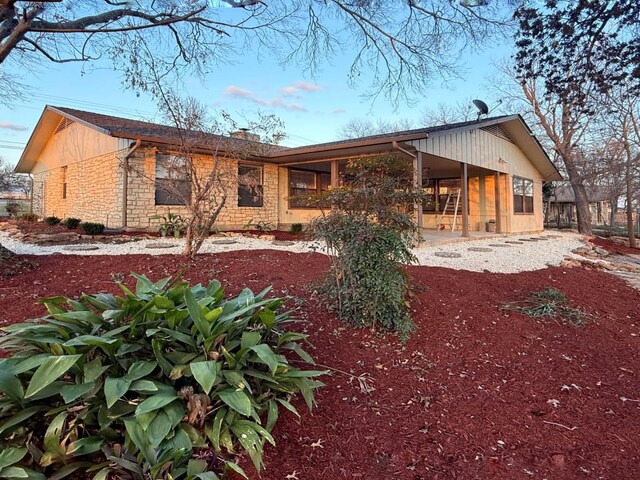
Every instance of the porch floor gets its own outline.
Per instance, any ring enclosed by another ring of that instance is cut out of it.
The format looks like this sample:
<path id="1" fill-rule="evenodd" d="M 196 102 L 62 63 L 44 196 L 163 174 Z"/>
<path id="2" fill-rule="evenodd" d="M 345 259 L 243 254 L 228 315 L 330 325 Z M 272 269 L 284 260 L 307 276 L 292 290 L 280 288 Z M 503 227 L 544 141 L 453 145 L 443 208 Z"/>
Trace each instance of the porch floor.
<path id="1" fill-rule="evenodd" d="M 423 241 L 419 242 L 421 246 L 430 245 L 446 244 L 469 241 L 491 238 L 497 238 L 505 236 L 499 233 L 493 233 L 473 231 L 469 231 L 469 237 L 461 237 L 462 233 L 461 230 L 452 231 L 450 230 L 422 229 L 421 234 Z"/>

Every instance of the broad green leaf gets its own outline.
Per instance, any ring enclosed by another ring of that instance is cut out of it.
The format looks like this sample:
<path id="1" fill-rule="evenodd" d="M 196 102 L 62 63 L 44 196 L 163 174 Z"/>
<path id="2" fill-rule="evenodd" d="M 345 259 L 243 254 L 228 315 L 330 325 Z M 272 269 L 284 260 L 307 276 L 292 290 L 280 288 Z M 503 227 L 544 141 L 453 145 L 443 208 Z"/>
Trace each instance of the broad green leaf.
<path id="1" fill-rule="evenodd" d="M 76 320 L 93 324 L 101 324 L 105 321 L 92 311 L 72 311 L 69 312 L 54 314 L 53 317 L 59 320 Z"/>
<path id="2" fill-rule="evenodd" d="M 275 354 L 267 344 L 260 344 L 251 348 L 257 355 L 268 367 L 271 373 L 275 374 L 277 368 L 280 362 L 279 356 Z"/>
<path id="3" fill-rule="evenodd" d="M 271 431 L 277 422 L 279 415 L 279 408 L 275 400 L 272 399 L 267 402 L 267 410 L 268 414 L 267 417 L 266 430 Z"/>
<path id="4" fill-rule="evenodd" d="M 222 370 L 222 373 L 226 381 L 231 385 L 239 389 L 244 389 L 246 385 L 245 379 L 243 373 L 239 371 Z"/>
<path id="5" fill-rule="evenodd" d="M 42 390 L 48 385 L 52 383 L 69 370 L 83 355 L 63 355 L 59 356 L 52 356 L 46 359 L 38 368 L 32 377 L 24 397 L 28 398 L 33 396 L 37 393 Z"/>
<path id="6" fill-rule="evenodd" d="M 226 408 L 222 408 L 217 411 L 214 419 L 212 423 L 207 423 L 205 426 L 205 432 L 216 452 L 220 452 L 220 436 L 222 427 L 222 423 L 227 412 Z"/>
<path id="7" fill-rule="evenodd" d="M 258 315 L 258 316 L 264 325 L 270 328 L 271 326 L 272 328 L 275 323 L 276 316 L 275 314 L 272 310 L 265 308 L 265 309 L 261 311 Z"/>
<path id="8" fill-rule="evenodd" d="M 183 422 L 179 427 L 188 435 L 190 443 L 194 448 L 207 448 L 208 446 L 204 439 L 197 429 L 193 426 L 187 423 Z"/>
<path id="9" fill-rule="evenodd" d="M 43 443 L 46 451 L 51 452 L 64 454 L 64 451 L 60 445 L 65 423 L 67 416 L 67 412 L 62 412 L 53 419 L 46 430 Z"/>
<path id="10" fill-rule="evenodd" d="M 124 378 L 131 382 L 146 377 L 152 373 L 158 365 L 156 361 L 139 361 L 132 364 Z"/>
<path id="11" fill-rule="evenodd" d="M 190 369 L 193 376 L 203 389 L 204 393 L 209 394 L 215 383 L 217 375 L 216 366 L 216 361 L 205 361 L 203 362 L 195 362 L 190 364 Z"/>
<path id="12" fill-rule="evenodd" d="M 67 455 L 72 456 L 81 456 L 96 452 L 100 450 L 105 440 L 102 437 L 92 436 L 83 438 L 71 443 L 67 448 Z"/>
<path id="13" fill-rule="evenodd" d="M 248 480 L 248 477 L 245 472 L 240 466 L 235 463 L 230 461 L 226 461 L 225 463 L 225 467 L 237 473 L 243 477 L 244 478 Z"/>
<path id="14" fill-rule="evenodd" d="M 6 371 L 0 370 L 0 391 L 4 393 L 16 401 L 21 402 L 24 398 L 24 390 L 21 381 L 14 375 Z"/>
<path id="15" fill-rule="evenodd" d="M 27 448 L 6 448 L 0 451 L 0 470 L 4 468 L 12 465 L 19 462 L 28 452 Z"/>
<path id="16" fill-rule="evenodd" d="M 60 393 L 64 400 L 67 404 L 72 402 L 90 391 L 95 387 L 95 383 L 88 383 L 73 385 L 65 385 L 60 389 Z"/>
<path id="17" fill-rule="evenodd" d="M 102 366 L 102 357 L 97 357 L 84 365 L 83 374 L 84 372 L 84 383 L 95 382 L 103 373 L 109 369 L 109 366 Z"/>
<path id="18" fill-rule="evenodd" d="M 234 389 L 225 389 L 218 392 L 218 395 L 221 400 L 230 407 L 242 415 L 247 417 L 251 416 L 252 410 L 251 401 L 247 394 L 243 391 L 239 391 Z"/>
<path id="19" fill-rule="evenodd" d="M 260 436 L 257 432 L 246 423 L 241 423 L 237 422 L 229 426 L 230 428 L 243 448 L 249 455 L 256 469 L 259 473 L 262 467 L 262 460 L 263 442 Z"/>
<path id="20" fill-rule="evenodd" d="M 214 309 L 205 314 L 205 319 L 209 322 L 213 323 L 214 322 L 219 318 L 223 311 L 223 307 L 218 307 Z"/>
<path id="21" fill-rule="evenodd" d="M 91 346 L 108 347 L 120 341 L 117 338 L 101 337 L 93 335 L 80 335 L 69 340 L 64 343 L 63 346 Z"/>
<path id="22" fill-rule="evenodd" d="M 108 377 L 105 379 L 104 390 L 105 398 L 108 408 L 111 408 L 129 389 L 131 382 L 122 377 L 115 378 L 113 377 Z"/>
<path id="23" fill-rule="evenodd" d="M 187 476 L 194 476 L 202 473 L 206 470 L 208 465 L 206 460 L 200 459 L 190 459 L 188 463 L 187 470 Z"/>
<path id="24" fill-rule="evenodd" d="M 248 349 L 257 345 L 261 342 L 262 336 L 260 332 L 245 331 L 242 335 L 241 340 L 241 349 Z"/>
<path id="25" fill-rule="evenodd" d="M 46 409 L 46 407 L 40 406 L 36 406 L 30 407 L 24 409 L 7 419 L 4 423 L 0 424 L 0 435 L 2 435 L 9 430 L 14 427 L 20 424 L 24 421 L 28 419 L 38 412 L 42 411 Z"/>
<path id="26" fill-rule="evenodd" d="M 185 303 L 186 303 L 189 314 L 194 324 L 198 330 L 205 339 L 211 336 L 211 328 L 209 323 L 204 316 L 201 307 L 196 300 L 191 290 L 187 289 L 184 294 Z"/>
<path id="27" fill-rule="evenodd" d="M 40 354 L 24 359 L 18 363 L 13 365 L 9 371 L 15 375 L 18 375 L 36 368 L 40 366 L 44 361 L 51 357 L 49 354 Z"/>
<path id="28" fill-rule="evenodd" d="M 153 420 L 145 430 L 151 446 L 157 447 L 166 439 L 170 432 L 175 428 L 167 414 L 164 410 L 158 410 L 148 413 L 150 414 L 155 413 L 155 417 Z"/>
<path id="29" fill-rule="evenodd" d="M 139 404 L 136 410 L 136 415 L 138 415 L 156 410 L 165 406 L 174 401 L 178 399 L 178 397 L 174 395 L 154 395 L 149 397 Z"/>
<path id="30" fill-rule="evenodd" d="M 139 415 L 136 415 L 136 419 L 141 428 L 146 431 L 147 430 L 149 426 L 157 416 L 158 414 L 158 410 L 154 411 Z"/>
<path id="31" fill-rule="evenodd" d="M 154 393 L 158 392 L 158 388 L 156 384 L 152 381 L 142 379 L 134 381 L 131 385 L 129 389 L 139 393 L 143 393 L 147 394 Z"/>
<path id="32" fill-rule="evenodd" d="M 75 462 L 68 465 L 62 466 L 64 467 L 58 469 L 54 474 L 50 476 L 48 480 L 59 480 L 70 475 L 74 472 L 82 468 L 85 469 L 92 464 L 88 462 Z"/>
<path id="33" fill-rule="evenodd" d="M 133 443 L 140 451 L 147 463 L 154 466 L 157 462 L 157 458 L 155 450 L 151 446 L 145 433 L 135 420 L 136 419 L 125 419 L 124 421 L 127 434 Z"/>
<path id="34" fill-rule="evenodd" d="M 293 413 L 297 416 L 300 417 L 300 415 L 297 410 L 292 404 L 287 401 L 283 399 L 277 399 L 278 402 L 282 405 L 288 410 Z"/>
<path id="35" fill-rule="evenodd" d="M 313 359 L 299 344 L 295 343 L 287 343 L 283 348 L 293 351 L 303 360 L 311 365 L 315 365 L 315 361 Z"/>
<path id="36" fill-rule="evenodd" d="M 110 472 L 110 468 L 106 467 L 98 471 L 94 476 L 92 480 L 107 480 Z"/>
<path id="37" fill-rule="evenodd" d="M 28 479 L 29 477 L 27 470 L 22 467 L 12 466 L 4 468 L 0 471 L 0 478 L 11 479 Z"/>

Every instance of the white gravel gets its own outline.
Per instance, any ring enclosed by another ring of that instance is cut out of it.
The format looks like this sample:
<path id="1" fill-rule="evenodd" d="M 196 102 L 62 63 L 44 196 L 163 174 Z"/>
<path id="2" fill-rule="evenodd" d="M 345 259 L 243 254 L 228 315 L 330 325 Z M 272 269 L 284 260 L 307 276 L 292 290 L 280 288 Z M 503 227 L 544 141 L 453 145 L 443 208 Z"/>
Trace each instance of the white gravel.
<path id="1" fill-rule="evenodd" d="M 423 245 L 413 249 L 420 265 L 444 267 L 463 270 L 508 273 L 541 269 L 561 263 L 565 256 L 570 256 L 572 250 L 582 245 L 579 234 L 571 233 L 559 233 L 555 232 L 551 233 L 560 237 L 536 242 L 525 242 L 521 244 L 507 244 L 506 241 L 516 241 L 520 238 L 532 238 L 544 237 L 544 234 L 533 235 L 527 234 L 497 237 L 437 245 Z M 18 254 L 47 255 L 55 253 L 69 255 L 79 255 L 180 254 L 185 241 L 173 239 L 148 239 L 120 244 L 108 244 L 96 243 L 97 250 L 77 251 L 64 250 L 64 246 L 37 246 L 17 241 L 0 230 L 0 244 Z M 235 244 L 215 244 L 219 237 L 207 240 L 201 249 L 200 253 L 211 253 L 266 249 L 303 253 L 315 251 L 323 253 L 323 245 L 318 242 L 296 242 L 292 245 L 276 245 L 272 241 L 241 237 L 234 237 Z M 460 254 L 460 258 L 445 258 L 434 255 L 438 252 Z M 147 248 L 147 244 L 159 244 L 174 245 L 170 248 Z M 469 248 L 491 248 L 490 252 L 469 251 Z M 509 247 L 492 247 L 491 244 L 503 244 Z"/>

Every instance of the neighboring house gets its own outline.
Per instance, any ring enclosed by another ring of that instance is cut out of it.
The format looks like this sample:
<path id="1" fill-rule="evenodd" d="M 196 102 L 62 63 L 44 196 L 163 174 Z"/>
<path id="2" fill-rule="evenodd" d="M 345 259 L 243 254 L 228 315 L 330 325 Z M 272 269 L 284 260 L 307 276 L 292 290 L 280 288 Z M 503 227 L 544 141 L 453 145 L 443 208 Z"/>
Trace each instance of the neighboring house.
<path id="1" fill-rule="evenodd" d="M 430 199 L 416 214 L 417 225 L 426 228 L 451 228 L 455 215 L 457 229 L 467 236 L 469 230 L 484 230 L 487 222 L 494 220 L 497 232 L 530 232 L 543 230 L 542 181 L 561 180 L 560 175 L 519 114 L 295 148 L 277 147 L 256 143 L 252 137 L 232 138 L 200 133 L 195 134 L 200 156 L 211 164 L 213 147 L 225 139 L 228 150 L 251 152 L 236 156 L 236 160 L 227 159 L 240 174 L 252 176 L 258 185 L 249 192 L 241 185 L 235 186 L 217 223 L 220 229 L 239 229 L 250 220 L 268 222 L 284 229 L 294 223 L 306 223 L 319 214 L 320 210 L 308 208 L 295 196 L 323 191 L 341 183 L 348 158 L 392 153 L 404 155 L 413 160 L 415 183 L 423 186 Z M 179 150 L 179 132 L 172 127 L 47 105 L 16 168 L 16 172 L 31 173 L 34 177 L 34 211 L 42 215 L 71 216 L 104 223 L 108 226 L 138 229 L 152 226 L 151 216 L 167 212 L 182 213 L 183 209 L 163 189 L 165 161 Z"/>
<path id="2" fill-rule="evenodd" d="M 570 185 L 563 184 L 555 187 L 549 201 L 549 210 L 546 217 L 548 224 L 567 224 L 577 222 L 577 212 L 574 191 Z M 606 225 L 610 223 L 611 215 L 611 204 L 605 188 L 596 186 L 587 186 L 586 188 L 591 216 L 591 223 L 595 225 Z"/>

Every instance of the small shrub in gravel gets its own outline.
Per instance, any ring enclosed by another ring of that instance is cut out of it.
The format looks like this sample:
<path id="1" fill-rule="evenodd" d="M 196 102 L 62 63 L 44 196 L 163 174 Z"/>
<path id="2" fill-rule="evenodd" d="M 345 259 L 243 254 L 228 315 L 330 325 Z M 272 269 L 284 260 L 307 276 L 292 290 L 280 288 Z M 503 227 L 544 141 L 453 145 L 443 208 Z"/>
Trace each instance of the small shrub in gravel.
<path id="1" fill-rule="evenodd" d="M 282 408 L 298 414 L 290 399 L 300 393 L 310 410 L 314 403 L 314 389 L 323 385 L 313 378 L 326 372 L 300 369 L 288 362 L 291 355 L 304 365 L 314 362 L 300 344 L 307 340 L 304 334 L 284 331 L 282 327 L 293 322 L 287 312 L 280 312 L 284 299 L 267 297 L 269 288 L 256 295 L 246 288 L 236 297 L 225 299 L 222 285 L 215 279 L 205 287 L 167 278 L 154 283 L 146 277 L 133 274 L 137 281 L 135 292 L 120 284 L 124 296 L 107 294 L 83 295 L 79 300 L 57 297 L 41 300 L 50 314 L 42 318 L 2 328 L 0 347 L 13 356 L 0 361 L 0 478 L 59 479 L 71 475 L 75 478 L 146 480 L 144 479 L 215 480 L 228 469 L 247 476 L 235 462 L 238 450 L 246 452 L 259 472 L 265 443 L 275 444 L 271 432 Z"/>
<path id="2" fill-rule="evenodd" d="M 16 217 L 20 211 L 21 207 L 20 203 L 14 202 L 10 202 L 6 204 L 5 209 L 7 213 L 10 217 Z"/>
<path id="3" fill-rule="evenodd" d="M 303 231 L 303 224 L 299 223 L 293 223 L 290 227 L 289 233 L 294 234 L 301 234 Z"/>
<path id="4" fill-rule="evenodd" d="M 81 219 L 71 217 L 66 219 L 61 223 L 68 229 L 71 230 L 78 228 L 81 222 Z"/>
<path id="5" fill-rule="evenodd" d="M 39 217 L 37 214 L 33 213 L 24 213 L 20 218 L 25 221 L 30 222 L 34 222 L 38 221 Z"/>
<path id="6" fill-rule="evenodd" d="M 57 225 L 61 223 L 61 219 L 55 216 L 49 216 L 44 218 L 44 222 L 46 225 L 53 226 Z"/>
<path id="7" fill-rule="evenodd" d="M 84 222 L 80 224 L 80 226 L 84 233 L 88 235 L 98 235 L 103 233 L 105 228 L 104 224 L 100 223 L 88 222 Z"/>

